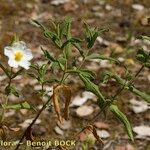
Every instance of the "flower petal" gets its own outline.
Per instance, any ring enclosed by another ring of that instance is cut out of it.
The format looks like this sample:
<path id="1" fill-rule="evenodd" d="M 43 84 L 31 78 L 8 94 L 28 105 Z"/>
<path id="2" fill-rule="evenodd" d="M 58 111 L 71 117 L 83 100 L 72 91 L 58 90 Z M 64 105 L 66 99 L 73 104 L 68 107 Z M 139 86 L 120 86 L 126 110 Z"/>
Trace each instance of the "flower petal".
<path id="1" fill-rule="evenodd" d="M 4 55 L 5 55 L 10 58 L 14 58 L 12 57 L 14 56 L 12 51 L 12 47 L 8 46 L 4 48 Z"/>
<path id="2" fill-rule="evenodd" d="M 27 68 L 28 70 L 31 63 L 27 61 L 20 61 L 19 63 L 19 67 L 20 66 L 27 70 Z"/>
<path id="3" fill-rule="evenodd" d="M 24 60 L 26 60 L 30 61 L 33 57 L 32 53 L 30 49 L 26 49 L 24 52 Z"/>
<path id="4" fill-rule="evenodd" d="M 18 62 L 12 59 L 10 59 L 9 58 L 8 63 L 10 67 L 18 68 Z"/>

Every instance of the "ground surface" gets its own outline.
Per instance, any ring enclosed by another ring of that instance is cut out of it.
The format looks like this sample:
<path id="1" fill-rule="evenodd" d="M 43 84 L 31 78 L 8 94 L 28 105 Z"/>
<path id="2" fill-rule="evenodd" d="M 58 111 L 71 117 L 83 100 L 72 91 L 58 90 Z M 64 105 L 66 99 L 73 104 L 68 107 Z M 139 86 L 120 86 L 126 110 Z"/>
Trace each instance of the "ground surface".
<path id="1" fill-rule="evenodd" d="M 121 1 L 113 0 L 104 1 L 98 0 L 71 0 L 65 4 L 52 5 L 52 0 L 27 0 L 24 2 L 20 0 L 0 0 L 0 50 L 1 48 L 0 58 L 6 63 L 6 59 L 4 61 L 3 48 L 10 43 L 11 36 L 15 33 L 19 34 L 20 38 L 27 43 L 32 50 L 34 55 L 34 62 L 43 63 L 44 59 L 39 46 L 43 45 L 54 53 L 56 51 L 52 44 L 44 37 L 40 30 L 31 24 L 31 19 L 36 19 L 46 24 L 48 19 L 57 20 L 63 20 L 65 17 L 70 16 L 74 18 L 72 34 L 79 36 L 82 36 L 81 31 L 83 20 L 91 25 L 105 27 L 107 27 L 111 30 L 103 36 L 102 39 L 97 40 L 93 50 L 96 51 L 100 51 L 108 56 L 113 56 L 123 58 L 130 71 L 134 74 L 139 69 L 140 65 L 135 59 L 134 57 L 138 47 L 143 46 L 147 51 L 150 46 L 150 43 L 146 42 L 141 42 L 136 39 L 139 35 L 150 35 L 150 27 L 145 19 L 150 13 L 150 5 L 149 0 L 144 0 L 140 1 L 136 0 L 119 0 Z M 45 110 L 39 118 L 39 122 L 34 126 L 33 133 L 34 136 L 46 139 L 70 139 L 85 126 L 98 111 L 98 108 L 94 100 L 88 100 L 84 105 L 92 106 L 95 109 L 93 113 L 86 117 L 79 117 L 76 113 L 77 107 L 70 107 L 71 114 L 70 118 L 71 122 L 71 127 L 68 127 L 67 130 L 55 131 L 56 125 L 53 109 Z M 103 139 L 105 143 L 104 147 L 98 144 L 88 149 L 121 150 L 150 150 L 149 137 L 135 138 L 134 144 L 129 141 L 122 125 L 108 112 L 107 117 L 101 116 L 95 122 L 104 123 L 104 126 L 100 124 L 99 130 L 103 129 L 109 133 L 109 137 L 105 138 L 105 134 Z M 145 126 L 150 126 L 150 109 L 140 113 L 135 113 L 131 108 L 130 100 L 133 99 L 142 101 L 142 99 L 136 97 L 125 90 L 118 98 L 118 104 L 122 111 L 127 115 L 133 126 L 133 127 L 142 125 Z M 24 121 L 26 120 L 30 121 L 35 116 L 35 112 L 26 110 L 17 111 L 9 110 L 6 114 L 5 123 L 11 127 L 20 127 L 21 131 L 14 134 L 8 133 L 8 140 L 18 140 L 22 132 L 29 123 Z M 33 90 L 37 91 L 39 87 L 37 83 L 26 75 L 24 76 L 19 76 L 14 82 L 21 93 L 21 99 L 27 100 L 35 106 L 41 106 L 41 101 L 38 96 Z M 91 62 L 92 63 L 85 64 L 87 68 L 96 70 L 97 74 L 97 82 L 101 81 L 101 72 L 106 69 L 115 71 L 120 75 L 124 75 L 124 70 L 114 64 L 107 63 Z M 150 74 L 148 69 L 145 69 L 135 81 L 135 85 L 140 89 L 150 94 Z M 78 82 L 71 78 L 70 78 L 73 88 L 74 86 L 73 98 L 77 95 L 83 94 L 83 89 Z M 100 85 L 104 94 L 114 94 L 116 87 L 115 83 L 111 82 L 106 86 Z M 8 81 L 0 69 L 1 78 L 0 76 L 0 87 L 1 97 L 3 97 L 4 88 Z M 11 95 L 10 102 L 21 101 L 17 99 Z M 73 149 L 79 149 L 81 139 L 77 138 L 77 148 Z M 0 150 L 12 148 L 6 148 L 0 145 Z M 139 7 L 135 8 L 133 4 L 139 4 Z M 115 51 L 111 51 L 114 47 Z"/>

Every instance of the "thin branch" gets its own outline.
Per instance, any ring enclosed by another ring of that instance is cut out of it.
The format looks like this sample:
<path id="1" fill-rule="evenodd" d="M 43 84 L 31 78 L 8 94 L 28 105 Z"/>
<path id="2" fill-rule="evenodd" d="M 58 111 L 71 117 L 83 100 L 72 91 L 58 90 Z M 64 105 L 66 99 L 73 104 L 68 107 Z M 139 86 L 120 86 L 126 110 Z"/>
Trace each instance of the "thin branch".
<path id="1" fill-rule="evenodd" d="M 17 143 L 17 148 L 16 146 L 15 150 L 19 150 L 18 149 L 20 146 L 20 142 L 21 144 L 26 135 L 26 131 L 27 133 L 28 129 L 31 129 L 34 124 L 39 117 L 40 115 L 46 107 L 50 101 L 52 97 L 52 95 L 48 100 L 39 111 L 35 118 L 34 119 L 31 123 L 26 129 L 24 132 L 24 133 L 21 138 L 18 144 Z"/>

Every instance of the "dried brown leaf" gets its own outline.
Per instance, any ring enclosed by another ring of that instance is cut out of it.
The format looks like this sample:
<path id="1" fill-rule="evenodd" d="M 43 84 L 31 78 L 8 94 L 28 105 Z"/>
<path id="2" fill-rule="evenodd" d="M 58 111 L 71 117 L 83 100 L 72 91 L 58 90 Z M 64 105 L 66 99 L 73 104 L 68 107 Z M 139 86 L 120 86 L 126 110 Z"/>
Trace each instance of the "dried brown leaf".
<path id="1" fill-rule="evenodd" d="M 62 88 L 62 85 L 58 85 L 60 86 L 56 86 L 54 89 L 53 96 L 53 102 L 54 108 L 56 112 L 58 119 L 62 124 L 63 120 L 63 119 L 61 115 L 60 105 L 59 100 L 60 96 L 60 92 Z"/>
<path id="2" fill-rule="evenodd" d="M 65 85 L 59 85 L 54 88 L 53 96 L 53 100 L 54 108 L 56 112 L 58 119 L 60 122 L 61 123 L 63 122 L 63 118 L 66 120 L 68 120 L 69 116 L 69 106 L 71 99 L 71 90 L 69 86 Z M 61 99 L 64 99 L 65 101 L 64 115 L 62 117 L 61 113 L 60 102 Z"/>
<path id="3" fill-rule="evenodd" d="M 103 140 L 101 139 L 97 133 L 96 128 L 94 125 L 89 125 L 85 127 L 76 135 L 78 135 L 86 131 L 90 131 L 94 136 L 96 140 L 100 143 L 104 144 Z"/>
<path id="4" fill-rule="evenodd" d="M 65 101 L 66 99 L 65 103 L 64 114 L 64 119 L 67 120 L 69 119 L 69 106 L 71 99 L 71 90 L 69 86 L 64 86 L 63 91 L 64 89 Z"/>
<path id="5" fill-rule="evenodd" d="M 11 131 L 17 132 L 21 129 L 19 128 L 13 128 L 9 127 L 8 129 Z"/>

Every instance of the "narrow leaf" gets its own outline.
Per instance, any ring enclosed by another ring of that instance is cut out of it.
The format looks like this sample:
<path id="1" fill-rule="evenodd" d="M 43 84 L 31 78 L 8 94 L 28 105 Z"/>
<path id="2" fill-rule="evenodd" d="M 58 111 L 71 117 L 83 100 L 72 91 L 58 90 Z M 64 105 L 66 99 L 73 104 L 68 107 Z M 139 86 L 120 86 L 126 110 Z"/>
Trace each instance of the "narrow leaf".
<path id="1" fill-rule="evenodd" d="M 90 81 L 90 79 L 84 76 L 82 75 L 84 74 L 79 74 L 80 79 L 82 80 L 85 86 L 86 90 L 91 92 L 95 94 L 99 99 L 99 103 L 101 108 L 102 108 L 105 102 L 105 98 L 104 97 L 101 93 L 97 85 Z"/>
<path id="2" fill-rule="evenodd" d="M 129 89 L 131 92 L 138 96 L 142 98 L 149 103 L 150 103 L 150 95 L 146 94 L 147 93 L 142 92 L 134 87 L 132 86 L 130 86 Z"/>
<path id="3" fill-rule="evenodd" d="M 87 60 L 91 59 L 95 59 L 108 60 L 113 61 L 117 63 L 119 63 L 119 61 L 117 59 L 109 57 L 107 57 L 103 55 L 95 53 L 94 53 L 90 55 L 85 58 Z"/>
<path id="4" fill-rule="evenodd" d="M 125 115 L 120 111 L 116 105 L 112 104 L 110 107 L 111 112 L 118 118 L 116 119 L 119 119 L 124 125 L 128 134 L 128 135 L 133 142 L 134 140 L 132 128 L 130 124 L 130 123 Z"/>
<path id="5" fill-rule="evenodd" d="M 7 104 L 6 109 L 16 109 L 14 110 L 23 109 L 34 109 L 33 106 L 31 106 L 28 102 L 24 101 L 26 102 L 22 102 L 17 104 L 8 105 Z"/>

